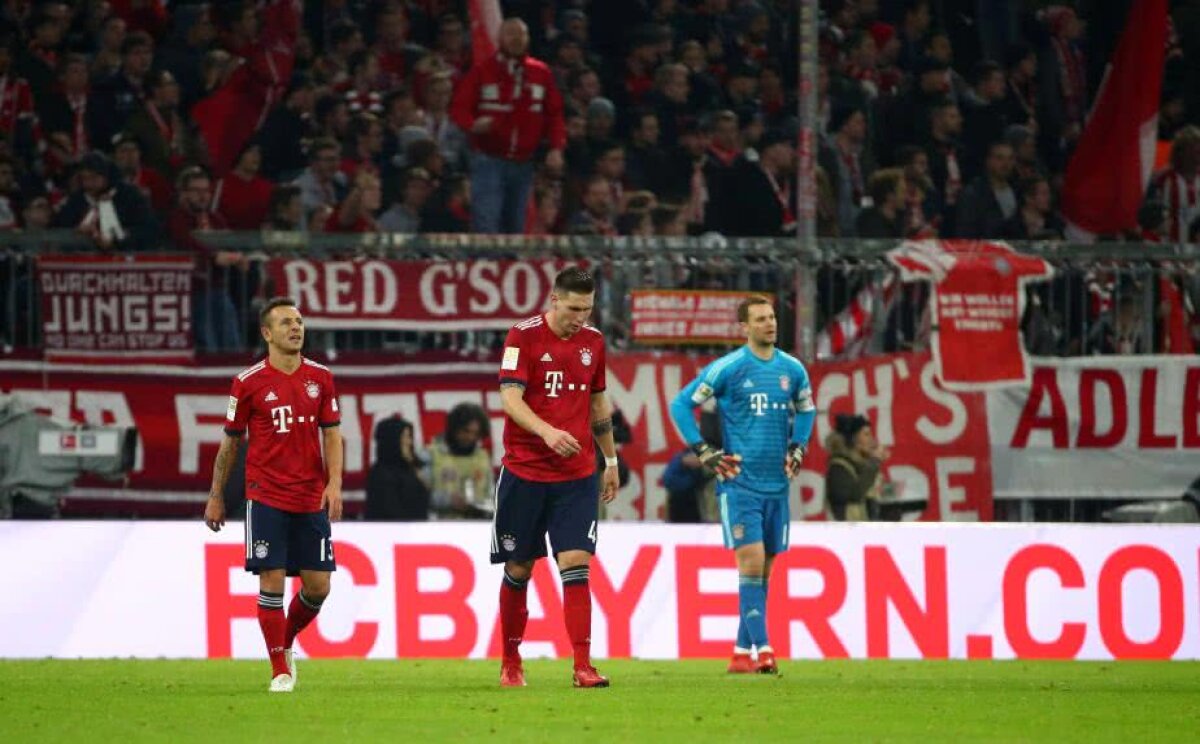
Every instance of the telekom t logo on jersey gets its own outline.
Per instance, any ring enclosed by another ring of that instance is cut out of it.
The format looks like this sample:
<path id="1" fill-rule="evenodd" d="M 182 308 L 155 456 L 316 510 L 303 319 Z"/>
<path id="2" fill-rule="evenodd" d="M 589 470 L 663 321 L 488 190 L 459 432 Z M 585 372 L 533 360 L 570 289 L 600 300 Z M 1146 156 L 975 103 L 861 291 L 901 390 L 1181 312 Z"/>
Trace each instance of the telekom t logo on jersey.
<path id="1" fill-rule="evenodd" d="M 765 393 L 753 393 L 749 395 L 750 406 L 756 416 L 763 416 L 768 406 L 768 395 Z"/>
<path id="2" fill-rule="evenodd" d="M 290 430 L 289 426 L 293 423 L 292 409 L 289 404 L 284 406 L 276 407 L 271 409 L 271 417 L 276 427 L 277 433 L 288 433 Z"/>
<path id="3" fill-rule="evenodd" d="M 558 391 L 562 389 L 563 385 L 562 381 L 563 375 L 563 371 L 547 371 L 546 374 L 545 388 L 549 391 L 546 397 L 553 398 L 558 398 Z"/>

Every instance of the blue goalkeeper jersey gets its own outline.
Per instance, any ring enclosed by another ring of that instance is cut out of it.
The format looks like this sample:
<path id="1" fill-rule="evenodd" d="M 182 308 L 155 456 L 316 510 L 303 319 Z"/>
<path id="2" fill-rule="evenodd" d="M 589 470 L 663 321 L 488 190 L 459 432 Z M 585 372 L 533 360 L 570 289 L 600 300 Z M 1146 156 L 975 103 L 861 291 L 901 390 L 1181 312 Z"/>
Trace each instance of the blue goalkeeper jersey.
<path id="1" fill-rule="evenodd" d="M 741 474 L 729 483 L 765 495 L 786 497 L 788 482 L 784 466 L 789 443 L 807 445 L 815 416 L 815 409 L 809 377 L 803 364 L 792 356 L 776 348 L 770 361 L 764 361 L 753 354 L 748 346 L 744 346 L 707 365 L 699 376 L 683 389 L 671 404 L 672 418 L 686 443 L 692 446 L 702 441 L 693 410 L 711 398 L 715 398 L 722 426 L 723 450 L 743 457 Z"/>

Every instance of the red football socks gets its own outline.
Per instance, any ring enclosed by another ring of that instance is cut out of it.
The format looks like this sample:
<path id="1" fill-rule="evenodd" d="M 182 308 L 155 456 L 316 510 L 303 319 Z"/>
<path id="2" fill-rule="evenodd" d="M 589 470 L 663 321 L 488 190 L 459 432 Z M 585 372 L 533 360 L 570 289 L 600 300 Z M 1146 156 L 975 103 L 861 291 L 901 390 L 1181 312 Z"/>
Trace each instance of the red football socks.
<path id="1" fill-rule="evenodd" d="M 314 620 L 320 611 L 322 603 L 313 601 L 307 598 L 301 590 L 294 597 L 289 607 L 287 615 L 287 626 L 285 640 L 285 648 L 292 648 L 296 636 Z"/>
<path id="2" fill-rule="evenodd" d="M 272 677 L 289 673 L 288 667 L 284 654 L 287 623 L 283 608 L 283 595 L 260 591 L 257 611 L 259 623 L 268 652 L 272 667 Z"/>
<path id="3" fill-rule="evenodd" d="M 523 638 L 528 618 L 527 599 L 528 579 L 521 581 L 514 579 L 505 570 L 500 593 L 500 608 L 501 630 L 503 638 L 503 660 L 507 662 L 520 661 L 519 646 Z"/>
<path id="4" fill-rule="evenodd" d="M 567 632 L 573 647 L 575 668 L 590 667 L 591 610 L 592 606 L 589 583 L 589 570 L 587 565 L 565 569 L 560 572 L 563 585 L 564 601 L 564 618 Z"/>

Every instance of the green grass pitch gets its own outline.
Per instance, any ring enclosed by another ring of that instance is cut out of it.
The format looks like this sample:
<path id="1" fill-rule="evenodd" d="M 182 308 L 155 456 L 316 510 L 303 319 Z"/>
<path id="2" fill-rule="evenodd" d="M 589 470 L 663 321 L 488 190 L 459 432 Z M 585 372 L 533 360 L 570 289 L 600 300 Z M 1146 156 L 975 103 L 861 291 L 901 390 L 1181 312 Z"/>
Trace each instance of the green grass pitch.
<path id="1" fill-rule="evenodd" d="M 1043 741 L 1194 742 L 1200 725 L 1200 665 L 1194 663 L 946 662 L 830 661 L 783 663 L 783 677 L 726 677 L 723 662 L 601 661 L 598 667 L 614 680 L 611 689 L 572 690 L 567 661 L 528 661 L 526 689 L 499 690 L 496 662 L 458 661 L 300 661 L 298 689 L 290 695 L 267 693 L 269 669 L 265 661 L 0 661 L 0 742 L 205 742 L 492 741 L 514 744 L 533 742 L 698 742 L 702 741 L 877 742 Z"/>

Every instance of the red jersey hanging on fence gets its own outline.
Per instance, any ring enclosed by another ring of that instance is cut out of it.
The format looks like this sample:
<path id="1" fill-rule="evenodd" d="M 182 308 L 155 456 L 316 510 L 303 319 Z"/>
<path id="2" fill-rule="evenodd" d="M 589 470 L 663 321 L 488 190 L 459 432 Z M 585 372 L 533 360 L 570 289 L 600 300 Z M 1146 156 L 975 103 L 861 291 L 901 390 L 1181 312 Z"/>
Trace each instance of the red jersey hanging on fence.
<path id="1" fill-rule="evenodd" d="M 931 241 L 907 241 L 888 254 L 888 260 L 900 270 L 902 281 L 932 281 L 933 334 L 932 345 L 940 380 L 947 389 L 974 390 L 995 386 L 1028 382 L 1029 367 L 1019 328 L 1024 309 L 1024 286 L 1027 281 L 1048 279 L 1054 271 L 1042 258 L 1020 254 L 1002 242 Z"/>

